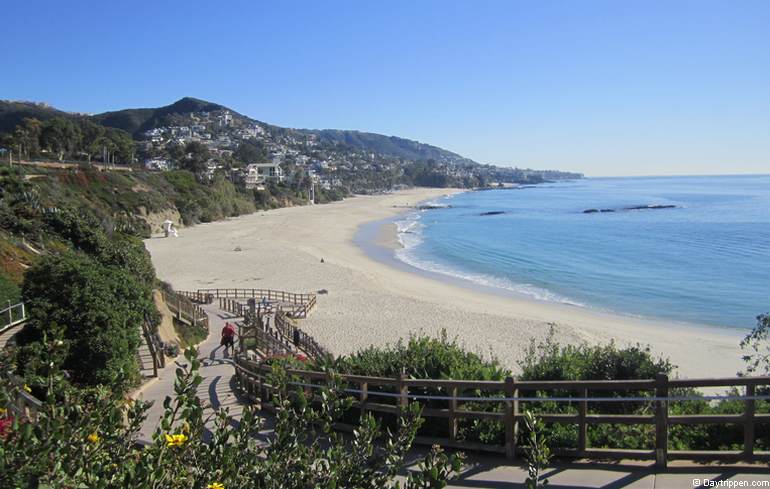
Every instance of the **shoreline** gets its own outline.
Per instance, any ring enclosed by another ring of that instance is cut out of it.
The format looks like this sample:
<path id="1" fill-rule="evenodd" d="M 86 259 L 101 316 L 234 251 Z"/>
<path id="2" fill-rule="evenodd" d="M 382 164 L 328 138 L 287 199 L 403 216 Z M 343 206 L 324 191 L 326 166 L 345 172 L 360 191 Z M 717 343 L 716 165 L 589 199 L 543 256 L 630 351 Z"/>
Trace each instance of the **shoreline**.
<path id="1" fill-rule="evenodd" d="M 181 290 L 214 287 L 262 287 L 304 292 L 326 289 L 330 293 L 318 296 L 318 309 L 299 325 L 335 354 L 347 354 L 369 346 L 392 343 L 413 333 L 439 334 L 442 329 L 472 351 L 497 358 L 515 372 L 531 339 L 543 340 L 552 326 L 559 342 L 597 344 L 613 340 L 620 346 L 637 343 L 650 345 L 655 356 L 669 357 L 683 377 L 733 376 L 742 366 L 739 344 L 744 332 L 706 326 L 680 324 L 672 321 L 632 318 L 568 305 L 513 297 L 459 284 L 442 275 L 430 277 L 404 263 L 402 268 L 377 259 L 361 246 L 359 232 L 365 226 L 375 224 L 374 245 L 390 250 L 399 245 L 393 219 L 423 201 L 459 191 L 448 189 L 413 189 L 390 194 L 356 197 L 332 204 L 278 209 L 183 229 L 179 238 L 145 240 L 159 276 Z"/>

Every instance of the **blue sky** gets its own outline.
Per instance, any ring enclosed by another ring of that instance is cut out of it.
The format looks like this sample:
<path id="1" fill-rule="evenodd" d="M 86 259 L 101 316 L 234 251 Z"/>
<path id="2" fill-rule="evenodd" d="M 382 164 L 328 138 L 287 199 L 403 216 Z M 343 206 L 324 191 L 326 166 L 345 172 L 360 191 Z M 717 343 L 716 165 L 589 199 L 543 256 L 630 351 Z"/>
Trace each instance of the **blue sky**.
<path id="1" fill-rule="evenodd" d="M 769 1 L 440 1 L 196 2 L 48 2 L 11 0 L 3 5 L 0 98 L 44 101 L 65 110 L 91 112 L 168 104 L 186 95 L 222 103 L 250 117 L 289 127 L 356 129 L 411 138 L 443 147 L 485 163 L 583 171 L 590 175 L 625 175 L 765 173 L 770 171 L 770 7 Z"/>

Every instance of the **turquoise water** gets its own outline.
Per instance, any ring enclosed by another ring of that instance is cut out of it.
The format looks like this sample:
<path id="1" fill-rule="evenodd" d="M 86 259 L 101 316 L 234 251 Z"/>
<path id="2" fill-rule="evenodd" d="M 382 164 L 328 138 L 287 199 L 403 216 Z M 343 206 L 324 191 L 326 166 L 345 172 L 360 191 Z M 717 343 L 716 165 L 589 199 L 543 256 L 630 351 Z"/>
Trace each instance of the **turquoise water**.
<path id="1" fill-rule="evenodd" d="M 451 207 L 411 213 L 397 221 L 402 248 L 396 257 L 413 266 L 542 300 L 568 303 L 624 314 L 740 328 L 752 328 L 758 314 L 770 311 L 770 175 L 760 176 L 660 177 L 650 178 L 596 178 L 516 189 L 470 192 L 433 202 Z M 673 206 L 672 208 L 627 209 L 636 206 Z M 588 209 L 610 209 L 615 212 L 583 213 Z"/>

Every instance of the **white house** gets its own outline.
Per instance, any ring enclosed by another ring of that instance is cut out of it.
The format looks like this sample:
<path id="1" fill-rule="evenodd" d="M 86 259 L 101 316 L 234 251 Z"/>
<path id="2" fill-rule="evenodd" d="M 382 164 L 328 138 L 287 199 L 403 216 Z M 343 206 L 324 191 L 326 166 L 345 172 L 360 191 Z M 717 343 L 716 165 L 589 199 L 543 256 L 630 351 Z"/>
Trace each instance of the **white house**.
<path id="1" fill-rule="evenodd" d="M 160 158 L 153 158 L 145 160 L 145 168 L 149 170 L 164 171 L 171 169 L 171 162 L 168 160 Z"/>
<path id="2" fill-rule="evenodd" d="M 267 181 L 271 181 L 282 182 L 284 179 L 284 174 L 282 169 L 279 164 L 273 163 L 256 163 L 247 165 L 244 170 L 243 177 L 244 184 L 247 189 L 252 189 L 260 187 Z"/>

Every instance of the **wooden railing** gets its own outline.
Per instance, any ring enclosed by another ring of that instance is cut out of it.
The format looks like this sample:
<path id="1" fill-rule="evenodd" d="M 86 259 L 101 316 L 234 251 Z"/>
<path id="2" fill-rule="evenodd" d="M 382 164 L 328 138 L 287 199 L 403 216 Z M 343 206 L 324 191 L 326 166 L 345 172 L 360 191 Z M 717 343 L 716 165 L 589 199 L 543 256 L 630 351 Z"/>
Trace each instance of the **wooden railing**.
<path id="1" fill-rule="evenodd" d="M 199 289 L 196 293 L 202 296 L 209 296 L 213 298 L 246 299 L 254 298 L 259 299 L 265 298 L 268 301 L 278 303 L 278 306 L 293 317 L 306 317 L 316 304 L 316 294 L 303 294 L 267 289 L 245 289 L 234 288 L 232 289 Z"/>
<path id="2" fill-rule="evenodd" d="M 209 294 L 199 291 L 189 291 L 179 290 L 174 292 L 189 299 L 194 302 L 202 304 L 209 304 L 213 302 L 213 295 Z"/>
<path id="3" fill-rule="evenodd" d="M 398 414 L 410 401 L 423 403 L 422 417 L 444 419 L 446 424 L 445 437 L 418 437 L 417 442 L 457 448 L 496 452 L 514 459 L 522 449 L 517 445 L 519 424 L 523 417 L 522 405 L 549 402 L 572 407 L 573 413 L 539 413 L 540 409 L 532 408 L 544 422 L 578 426 L 577 447 L 557 447 L 558 455 L 595 459 L 614 458 L 655 460 L 657 467 L 665 467 L 668 461 L 679 459 L 727 462 L 741 460 L 770 460 L 770 452 L 755 452 L 755 425 L 770 422 L 770 414 L 756 414 L 755 407 L 757 386 L 770 386 L 770 377 L 745 377 L 714 379 L 668 379 L 665 374 L 651 380 L 604 381 L 519 381 L 509 377 L 502 381 L 483 381 L 388 378 L 343 375 L 342 379 L 356 399 L 355 406 L 361 410 L 387 415 Z M 739 451 L 684 451 L 670 450 L 668 440 L 672 425 L 712 424 L 739 425 L 743 427 L 743 448 Z M 698 415 L 671 415 L 668 403 L 710 398 L 697 396 L 692 399 L 668 395 L 670 389 L 686 387 L 742 387 L 746 390 L 739 398 L 743 406 L 742 414 Z M 654 449 L 593 448 L 588 446 L 588 426 L 603 425 L 654 425 Z M 240 387 L 249 395 L 259 400 L 262 406 L 270 409 L 271 387 L 268 376 L 269 367 L 239 355 L 236 360 L 236 374 Z M 498 445 L 462 440 L 458 438 L 458 424 L 468 420 L 486 420 L 499 423 L 504 431 L 504 443 Z M 641 403 L 652 406 L 649 414 L 607 414 L 589 412 L 589 404 L 603 406 L 619 401 Z M 324 384 L 328 378 L 325 372 L 288 370 L 302 384 Z M 483 410 L 483 405 L 496 408 Z"/>
<path id="4" fill-rule="evenodd" d="M 20 303 L 9 305 L 0 311 L 0 333 L 27 320 L 26 311 L 24 302 L 20 302 Z"/>
<path id="5" fill-rule="evenodd" d="M 184 295 L 163 289 L 161 289 L 164 301 L 172 312 L 176 315 L 177 319 L 184 321 L 192 325 L 198 325 L 208 329 L 209 325 L 208 315 L 203 308 Z"/>
<path id="6" fill-rule="evenodd" d="M 153 361 L 153 377 L 158 377 L 158 370 L 165 367 L 165 355 L 162 346 L 159 341 L 156 334 L 153 333 L 148 318 L 146 317 L 142 324 L 142 333 Z"/>
<path id="7" fill-rule="evenodd" d="M 19 387 L 15 398 L 12 403 L 6 406 L 13 416 L 19 419 L 34 421 L 37 419 L 37 414 L 43 406 L 43 402 L 33 396 L 22 388 L 24 384 L 23 379 L 11 374 L 10 379 L 12 383 Z"/>
<path id="8" fill-rule="evenodd" d="M 240 349 L 242 353 L 246 353 L 246 346 L 248 342 L 254 342 L 248 346 L 252 348 L 263 357 L 267 357 L 277 355 L 282 355 L 295 354 L 297 350 L 290 340 L 276 329 L 262 322 L 262 316 L 255 316 L 253 317 L 248 317 L 244 320 L 236 323 L 238 330 L 238 334 Z"/>
<path id="9" fill-rule="evenodd" d="M 282 311 L 278 311 L 275 316 L 275 328 L 296 347 L 311 358 L 320 358 L 328 355 L 325 349 L 310 335 L 299 329 L 293 321 Z"/>

